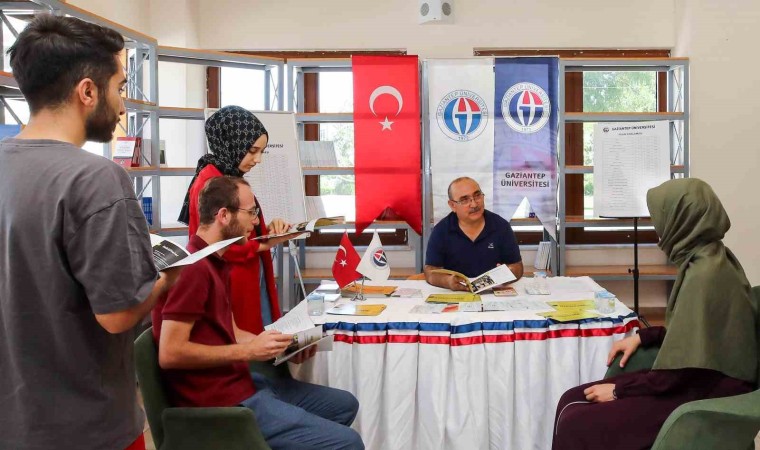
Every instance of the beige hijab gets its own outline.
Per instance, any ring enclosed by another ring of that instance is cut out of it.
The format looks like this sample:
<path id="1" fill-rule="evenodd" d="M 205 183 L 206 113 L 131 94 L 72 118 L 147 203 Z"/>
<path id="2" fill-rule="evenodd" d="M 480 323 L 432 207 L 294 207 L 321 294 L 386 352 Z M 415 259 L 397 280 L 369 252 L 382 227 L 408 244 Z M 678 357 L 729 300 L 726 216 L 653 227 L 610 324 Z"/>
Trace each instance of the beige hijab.
<path id="1" fill-rule="evenodd" d="M 716 370 L 730 377 L 757 383 L 758 370 L 757 301 L 750 293 L 750 285 L 740 264 L 730 250 L 721 241 L 730 226 L 730 221 L 721 203 L 709 185 L 698 179 L 669 180 L 648 192 L 647 201 L 653 223 L 660 240 L 658 245 L 679 268 L 677 277 L 667 304 L 666 319 L 667 334 L 653 368 L 660 369 L 702 368 Z"/>

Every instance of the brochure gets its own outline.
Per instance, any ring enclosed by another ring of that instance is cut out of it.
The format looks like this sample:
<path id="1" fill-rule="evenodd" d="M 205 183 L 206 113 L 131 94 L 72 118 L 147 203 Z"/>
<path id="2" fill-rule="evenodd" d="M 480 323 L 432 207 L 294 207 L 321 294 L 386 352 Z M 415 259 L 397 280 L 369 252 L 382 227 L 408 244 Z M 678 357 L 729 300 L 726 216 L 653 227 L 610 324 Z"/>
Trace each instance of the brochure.
<path id="1" fill-rule="evenodd" d="M 461 279 L 460 283 L 465 286 L 472 293 L 478 293 L 493 287 L 499 285 L 515 280 L 516 278 L 506 265 L 502 264 L 474 278 L 469 278 L 458 272 L 445 269 L 436 269 L 431 272 L 436 273 L 440 273 L 454 275 Z"/>
<path id="2" fill-rule="evenodd" d="M 345 216 L 334 216 L 336 217 L 318 218 L 313 220 L 292 225 L 290 229 L 287 232 L 278 234 L 271 234 L 255 237 L 254 240 L 266 240 L 279 237 L 292 236 L 292 239 L 299 238 L 305 238 L 316 229 L 333 225 L 345 224 Z"/>
<path id="3" fill-rule="evenodd" d="M 151 234 L 150 237 L 153 250 L 153 259 L 158 271 L 162 271 L 174 267 L 189 265 L 194 263 L 244 238 L 245 237 L 238 237 L 222 241 L 212 244 L 192 254 L 179 244 L 157 235 Z"/>
<path id="4" fill-rule="evenodd" d="M 344 297 L 352 297 L 361 291 L 364 297 L 369 298 L 381 298 L 390 297 L 396 290 L 398 286 L 370 286 L 366 285 L 362 287 L 354 283 L 342 289 L 340 294 Z"/>
<path id="5" fill-rule="evenodd" d="M 376 316 L 382 313 L 386 309 L 386 305 L 380 304 L 366 304 L 344 303 L 336 306 L 326 311 L 326 314 L 339 315 L 371 316 Z"/>
<path id="6" fill-rule="evenodd" d="M 422 292 L 420 289 L 410 288 L 402 288 L 400 287 L 395 290 L 391 296 L 393 297 L 408 298 L 422 298 Z"/>
<path id="7" fill-rule="evenodd" d="M 455 304 L 467 302 L 481 302 L 481 296 L 477 294 L 467 293 L 447 294 L 449 293 L 439 293 L 437 294 L 431 294 L 426 298 L 425 303 L 432 303 Z"/>

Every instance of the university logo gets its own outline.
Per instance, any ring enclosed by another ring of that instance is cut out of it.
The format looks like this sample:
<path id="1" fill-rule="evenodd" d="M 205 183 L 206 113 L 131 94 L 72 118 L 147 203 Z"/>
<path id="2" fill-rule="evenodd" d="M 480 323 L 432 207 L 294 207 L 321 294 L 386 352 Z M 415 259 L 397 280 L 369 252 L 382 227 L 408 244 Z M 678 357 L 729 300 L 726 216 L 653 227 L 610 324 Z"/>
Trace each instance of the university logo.
<path id="1" fill-rule="evenodd" d="M 477 138 L 486 127 L 489 115 L 487 106 L 484 100 L 476 93 L 468 90 L 455 90 L 445 95 L 437 107 L 436 118 L 440 129 L 447 137 L 453 140 L 466 142 Z"/>
<path id="2" fill-rule="evenodd" d="M 384 269 L 387 265 L 387 261 L 386 256 L 382 248 L 378 248 L 373 251 L 372 258 L 372 263 L 376 268 L 380 269 Z"/>
<path id="3" fill-rule="evenodd" d="M 542 88 L 532 83 L 522 82 L 514 85 L 508 89 L 502 99 L 502 114 L 507 125 L 515 131 L 528 134 L 536 132 L 543 128 L 549 120 L 551 109 L 551 104 L 548 96 Z"/>

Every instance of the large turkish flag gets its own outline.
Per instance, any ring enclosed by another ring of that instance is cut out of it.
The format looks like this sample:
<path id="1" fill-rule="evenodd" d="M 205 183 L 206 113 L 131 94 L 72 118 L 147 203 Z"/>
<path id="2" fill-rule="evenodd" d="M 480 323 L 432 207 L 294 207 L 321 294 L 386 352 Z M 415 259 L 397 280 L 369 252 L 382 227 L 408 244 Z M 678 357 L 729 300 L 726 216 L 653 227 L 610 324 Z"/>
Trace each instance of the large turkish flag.
<path id="1" fill-rule="evenodd" d="M 418 56 L 354 56 L 352 60 L 353 70 L 356 202 L 356 230 L 360 233 L 389 207 L 418 233 L 421 234 L 422 211 L 421 204 L 421 170 L 419 76 Z"/>

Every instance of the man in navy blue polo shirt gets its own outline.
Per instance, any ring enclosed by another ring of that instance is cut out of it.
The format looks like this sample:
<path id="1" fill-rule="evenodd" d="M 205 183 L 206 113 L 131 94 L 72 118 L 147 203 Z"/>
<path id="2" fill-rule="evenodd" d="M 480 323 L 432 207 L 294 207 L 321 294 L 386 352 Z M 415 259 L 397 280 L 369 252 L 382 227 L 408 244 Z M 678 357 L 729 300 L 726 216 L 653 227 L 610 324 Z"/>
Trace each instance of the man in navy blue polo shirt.
<path id="1" fill-rule="evenodd" d="M 519 249 L 515 236 L 508 222 L 500 216 L 485 209 L 485 196 L 476 181 L 468 177 L 460 177 L 451 182 L 448 189 L 449 205 L 452 211 L 434 227 L 427 248 L 424 271 L 426 280 L 429 284 L 454 290 L 466 290 L 456 276 L 431 272 L 441 268 L 459 272 L 469 277 L 475 277 L 501 264 L 506 264 L 518 280 L 523 274 L 523 266 Z"/>

